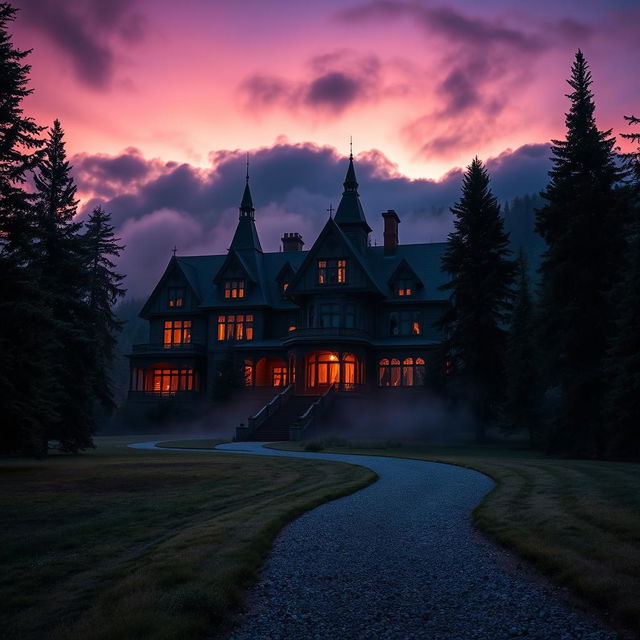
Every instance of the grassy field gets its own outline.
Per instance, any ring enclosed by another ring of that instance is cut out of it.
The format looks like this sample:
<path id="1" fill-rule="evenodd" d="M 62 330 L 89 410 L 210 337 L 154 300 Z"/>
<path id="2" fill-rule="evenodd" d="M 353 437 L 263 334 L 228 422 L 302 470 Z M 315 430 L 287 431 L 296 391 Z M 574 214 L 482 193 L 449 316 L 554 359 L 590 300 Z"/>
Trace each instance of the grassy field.
<path id="1" fill-rule="evenodd" d="M 496 480 L 496 487 L 474 512 L 475 523 L 481 531 L 525 557 L 547 574 L 626 626 L 630 626 L 640 635 L 640 464 L 551 459 L 530 451 L 516 448 L 466 447 L 445 448 L 416 444 L 352 443 L 312 442 L 311 450 L 320 447 L 326 452 L 395 456 L 445 462 L 477 469 Z M 276 447 L 302 451 L 311 443 L 282 443 Z"/>
<path id="2" fill-rule="evenodd" d="M 19 459 L 0 459 L 0 625 L 3 640 L 41 638 L 91 640 L 188 638 L 209 635 L 226 622 L 230 609 L 238 605 L 243 589 L 249 584 L 277 532 L 288 521 L 308 508 L 371 483 L 376 475 L 360 467 L 334 463 L 290 459 L 132 450 L 125 447 L 130 438 L 97 438 L 98 449 L 81 456 L 54 455 L 42 462 Z M 136 440 L 152 440 L 148 435 Z"/>

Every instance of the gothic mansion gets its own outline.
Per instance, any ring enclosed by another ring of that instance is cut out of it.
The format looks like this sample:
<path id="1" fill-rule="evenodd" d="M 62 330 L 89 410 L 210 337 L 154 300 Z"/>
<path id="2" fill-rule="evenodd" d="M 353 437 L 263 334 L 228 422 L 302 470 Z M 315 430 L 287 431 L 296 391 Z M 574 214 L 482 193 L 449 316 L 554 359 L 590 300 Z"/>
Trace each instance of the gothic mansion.
<path id="1" fill-rule="evenodd" d="M 308 251 L 303 250 L 303 241 L 299 233 L 284 233 L 281 252 L 263 252 L 258 235 L 248 177 L 241 204 L 238 223 L 227 255 L 173 257 L 140 314 L 149 321 L 149 343 L 135 345 L 131 357 L 130 401 L 169 396 L 191 401 L 208 401 L 214 397 L 218 379 L 232 371 L 237 384 L 250 388 L 265 387 L 275 390 L 290 385 L 294 395 L 320 395 L 331 387 L 343 392 L 423 386 L 432 351 L 441 339 L 436 325 L 447 296 L 438 289 L 445 279 L 440 266 L 445 243 L 398 244 L 399 217 L 394 210 L 384 211 L 384 246 L 369 246 L 369 228 L 359 197 L 353 159 L 351 155 L 339 206 Z"/>

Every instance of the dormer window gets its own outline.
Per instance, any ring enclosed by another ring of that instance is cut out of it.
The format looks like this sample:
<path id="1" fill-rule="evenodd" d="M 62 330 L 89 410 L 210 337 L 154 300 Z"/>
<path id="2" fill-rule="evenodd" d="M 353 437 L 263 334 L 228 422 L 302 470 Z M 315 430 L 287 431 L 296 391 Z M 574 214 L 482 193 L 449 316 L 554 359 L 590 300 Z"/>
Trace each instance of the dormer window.
<path id="1" fill-rule="evenodd" d="M 185 288 L 181 287 L 168 287 L 168 307 L 172 309 L 177 308 L 181 308 L 184 306 L 185 294 Z"/>
<path id="2" fill-rule="evenodd" d="M 323 260 L 318 260 L 318 285 L 333 284 L 345 284 L 347 280 L 347 259 L 325 259 Z"/>
<path id="3" fill-rule="evenodd" d="M 224 295 L 225 299 L 245 298 L 245 280 L 241 279 L 238 280 L 229 280 L 225 282 Z"/>
<path id="4" fill-rule="evenodd" d="M 414 285 L 412 280 L 406 279 L 396 281 L 396 288 L 395 286 L 396 295 L 403 297 L 412 296 L 414 292 Z"/>

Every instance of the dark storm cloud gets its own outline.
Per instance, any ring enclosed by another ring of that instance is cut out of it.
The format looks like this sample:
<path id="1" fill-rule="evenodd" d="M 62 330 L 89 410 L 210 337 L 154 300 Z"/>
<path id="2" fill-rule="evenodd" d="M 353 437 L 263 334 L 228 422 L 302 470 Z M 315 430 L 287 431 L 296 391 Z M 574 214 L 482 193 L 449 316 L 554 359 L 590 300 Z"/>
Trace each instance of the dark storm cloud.
<path id="1" fill-rule="evenodd" d="M 255 74 L 243 80 L 239 87 L 239 91 L 246 109 L 251 110 L 267 107 L 280 106 L 295 112 L 305 108 L 326 113 L 330 115 L 337 115 L 350 106 L 369 99 L 376 99 L 385 92 L 380 85 L 379 73 L 381 65 L 376 56 L 362 56 L 347 49 L 341 49 L 312 58 L 307 63 L 308 72 L 306 78 L 300 81 L 288 80 L 280 77 L 261 74 Z"/>
<path id="2" fill-rule="evenodd" d="M 41 32 L 66 55 L 78 80 L 94 89 L 105 89 L 112 83 L 116 65 L 116 40 L 132 43 L 141 38 L 144 32 L 142 15 L 135 10 L 135 0 L 66 0 L 62 2 L 55 0 L 20 0 L 16 3 L 21 9 L 20 19 L 23 23 Z"/>
<path id="3" fill-rule="evenodd" d="M 551 20 L 529 19 L 522 13 L 512 12 L 508 20 L 502 16 L 480 16 L 446 6 L 397 1 L 375 1 L 362 4 L 335 14 L 335 20 L 352 25 L 372 21 L 397 29 L 397 20 L 409 20 L 421 31 L 432 47 L 436 39 L 441 56 L 439 64 L 429 72 L 433 77 L 436 101 L 429 105 L 429 109 L 402 127 L 402 136 L 425 157 L 452 158 L 462 149 L 484 143 L 504 134 L 505 123 L 499 118 L 532 78 L 532 60 L 554 47 L 583 46 L 594 30 L 584 23 L 568 18 Z"/>
<path id="4" fill-rule="evenodd" d="M 233 235 L 244 184 L 245 154 L 238 151 L 220 151 L 211 154 L 213 169 L 203 170 L 186 164 L 164 163 L 149 159 L 146 170 L 140 163 L 144 161 L 137 150 L 131 149 L 107 163 L 105 157 L 77 156 L 72 159 L 81 186 L 87 190 L 107 175 L 111 185 L 120 184 L 125 193 L 109 196 L 98 193 L 86 206 L 87 210 L 100 203 L 111 213 L 118 232 L 127 246 L 119 266 L 122 271 L 132 273 L 128 285 L 133 295 L 144 295 L 165 266 L 173 246 L 183 255 L 225 252 Z M 311 144 L 283 144 L 253 152 L 250 158 L 250 181 L 256 212 L 256 223 L 265 251 L 277 251 L 282 232 L 299 231 L 308 243 L 312 242 L 327 219 L 329 205 L 338 206 L 348 160 L 330 147 L 321 147 Z M 356 169 L 361 197 L 369 222 L 374 229 L 373 240 L 380 243 L 382 236 L 381 211 L 395 208 L 402 219 L 401 238 L 403 242 L 442 241 L 451 229 L 450 207 L 460 196 L 462 169 L 451 170 L 442 180 L 411 180 L 399 174 L 395 166 L 381 152 L 374 150 L 356 157 Z M 544 186 L 549 165 L 547 145 L 526 145 L 487 161 L 494 193 L 502 201 L 520 195 L 539 191 Z M 93 168 L 97 172 L 93 179 L 88 175 Z"/>
<path id="5" fill-rule="evenodd" d="M 329 72 L 317 78 L 309 85 L 308 92 L 305 98 L 305 102 L 313 105 L 326 106 L 338 111 L 342 110 L 356 99 L 361 91 L 361 82 L 343 73 L 337 72 Z"/>

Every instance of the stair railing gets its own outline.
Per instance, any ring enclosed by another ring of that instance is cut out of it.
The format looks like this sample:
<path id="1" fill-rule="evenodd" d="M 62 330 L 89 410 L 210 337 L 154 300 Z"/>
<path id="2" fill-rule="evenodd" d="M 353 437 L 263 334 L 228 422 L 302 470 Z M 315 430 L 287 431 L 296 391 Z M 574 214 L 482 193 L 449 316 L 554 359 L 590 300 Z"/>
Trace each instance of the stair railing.
<path id="1" fill-rule="evenodd" d="M 236 428 L 236 441 L 245 441 L 249 439 L 261 425 L 281 407 L 288 399 L 294 386 L 290 384 L 281 392 L 277 394 L 255 414 L 249 417 L 247 426 L 242 425 Z"/>
<path id="2" fill-rule="evenodd" d="M 327 390 L 301 415 L 289 429 L 289 439 L 297 441 L 302 440 L 305 433 L 311 427 L 317 424 L 322 416 L 333 402 L 337 388 L 337 384 L 331 384 Z"/>

